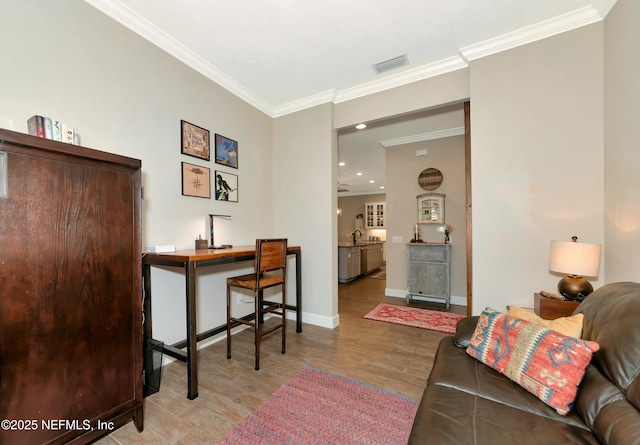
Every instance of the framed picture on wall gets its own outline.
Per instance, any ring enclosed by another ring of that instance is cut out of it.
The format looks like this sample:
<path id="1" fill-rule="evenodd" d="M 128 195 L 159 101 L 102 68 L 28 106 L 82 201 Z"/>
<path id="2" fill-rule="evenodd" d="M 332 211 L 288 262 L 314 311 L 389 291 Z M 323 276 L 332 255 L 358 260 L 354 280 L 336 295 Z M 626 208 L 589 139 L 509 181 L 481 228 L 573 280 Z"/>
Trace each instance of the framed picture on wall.
<path id="1" fill-rule="evenodd" d="M 238 169 L 238 142 L 218 134 L 215 134 L 215 163 Z"/>
<path id="2" fill-rule="evenodd" d="M 208 161 L 210 160 L 210 131 L 185 121 L 181 119 L 181 153 L 187 155 L 196 157 Z"/>
<path id="3" fill-rule="evenodd" d="M 238 177 L 237 175 L 215 170 L 215 199 L 219 201 L 238 202 Z"/>
<path id="4" fill-rule="evenodd" d="M 211 194 L 210 169 L 208 168 L 184 162 L 182 162 L 182 196 L 190 196 L 211 199 Z"/>

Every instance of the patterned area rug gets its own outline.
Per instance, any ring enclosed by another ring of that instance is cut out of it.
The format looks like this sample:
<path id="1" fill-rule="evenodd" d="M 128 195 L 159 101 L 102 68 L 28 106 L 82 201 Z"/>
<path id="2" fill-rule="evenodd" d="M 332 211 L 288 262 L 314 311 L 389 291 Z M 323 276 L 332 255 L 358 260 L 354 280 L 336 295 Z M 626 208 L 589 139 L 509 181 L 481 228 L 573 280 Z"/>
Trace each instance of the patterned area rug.
<path id="1" fill-rule="evenodd" d="M 219 445 L 332 444 L 348 445 L 363 444 L 407 444 L 418 403 L 404 397 L 327 372 L 304 367 L 223 438 Z"/>
<path id="2" fill-rule="evenodd" d="M 380 303 L 369 312 L 363 316 L 363 318 L 373 320 L 386 322 L 403 325 L 445 333 L 455 334 L 456 323 L 466 315 L 416 308 Z"/>

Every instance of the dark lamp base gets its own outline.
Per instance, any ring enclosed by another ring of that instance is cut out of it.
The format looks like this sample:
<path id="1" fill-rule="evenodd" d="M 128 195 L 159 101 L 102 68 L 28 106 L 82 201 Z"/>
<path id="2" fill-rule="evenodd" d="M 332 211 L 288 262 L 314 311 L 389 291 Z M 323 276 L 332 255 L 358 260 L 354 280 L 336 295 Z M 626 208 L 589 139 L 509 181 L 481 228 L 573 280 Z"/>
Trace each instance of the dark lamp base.
<path id="1" fill-rule="evenodd" d="M 558 282 L 558 292 L 568 300 L 581 301 L 593 291 L 592 285 L 582 276 L 568 275 Z"/>

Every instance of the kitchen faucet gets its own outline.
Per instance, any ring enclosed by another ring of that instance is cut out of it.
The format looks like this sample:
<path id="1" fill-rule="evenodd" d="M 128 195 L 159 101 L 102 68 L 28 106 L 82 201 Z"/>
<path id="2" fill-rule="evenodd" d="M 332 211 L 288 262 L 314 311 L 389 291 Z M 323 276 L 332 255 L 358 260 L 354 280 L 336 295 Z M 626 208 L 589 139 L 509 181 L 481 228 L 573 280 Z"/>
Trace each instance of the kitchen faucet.
<path id="1" fill-rule="evenodd" d="M 356 230 L 352 233 L 353 239 L 353 243 L 355 246 L 356 242 L 357 236 L 362 237 L 362 232 L 360 230 Z"/>

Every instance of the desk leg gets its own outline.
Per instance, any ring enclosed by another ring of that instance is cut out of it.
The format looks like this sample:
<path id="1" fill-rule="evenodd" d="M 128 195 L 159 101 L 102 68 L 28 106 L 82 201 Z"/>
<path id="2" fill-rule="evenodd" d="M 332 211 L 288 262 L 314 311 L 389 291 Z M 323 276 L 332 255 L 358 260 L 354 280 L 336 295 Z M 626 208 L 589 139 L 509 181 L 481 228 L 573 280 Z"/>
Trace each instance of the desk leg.
<path id="1" fill-rule="evenodd" d="M 188 377 L 188 390 L 187 399 L 192 400 L 198 397 L 197 362 L 197 344 L 196 321 L 196 276 L 195 263 L 191 262 L 185 263 L 186 301 L 186 306 L 187 342 L 186 349 L 187 358 L 186 362 Z"/>
<path id="2" fill-rule="evenodd" d="M 143 334 L 145 339 L 152 339 L 152 322 L 151 291 L 151 266 L 148 264 L 143 264 L 143 294 L 144 298 L 143 303 Z"/>
<path id="3" fill-rule="evenodd" d="M 296 261 L 296 332 L 301 334 L 302 330 L 302 300 L 301 279 L 302 275 L 301 262 L 301 252 L 295 253 Z"/>

